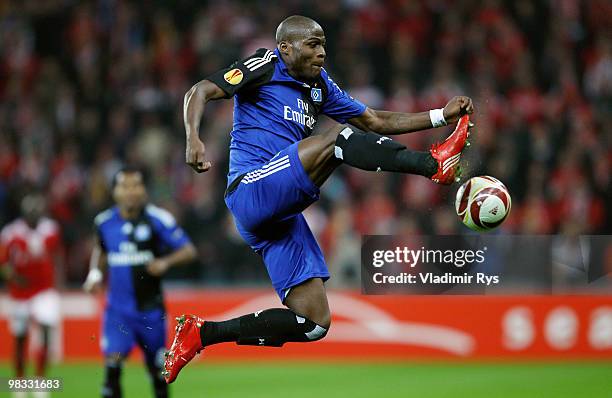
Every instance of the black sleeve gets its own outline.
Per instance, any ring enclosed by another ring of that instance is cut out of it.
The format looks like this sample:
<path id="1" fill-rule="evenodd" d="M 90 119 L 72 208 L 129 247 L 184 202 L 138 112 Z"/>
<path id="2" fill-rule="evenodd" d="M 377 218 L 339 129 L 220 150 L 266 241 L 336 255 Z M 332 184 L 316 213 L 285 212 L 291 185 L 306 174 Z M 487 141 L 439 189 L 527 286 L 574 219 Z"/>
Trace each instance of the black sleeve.
<path id="1" fill-rule="evenodd" d="M 252 55 L 242 60 L 235 62 L 228 67 L 220 70 L 205 78 L 218 86 L 226 93 L 226 97 L 230 98 L 239 91 L 245 89 L 252 89 L 269 81 L 274 71 L 274 65 L 277 57 L 275 53 L 264 48 L 260 48 Z"/>

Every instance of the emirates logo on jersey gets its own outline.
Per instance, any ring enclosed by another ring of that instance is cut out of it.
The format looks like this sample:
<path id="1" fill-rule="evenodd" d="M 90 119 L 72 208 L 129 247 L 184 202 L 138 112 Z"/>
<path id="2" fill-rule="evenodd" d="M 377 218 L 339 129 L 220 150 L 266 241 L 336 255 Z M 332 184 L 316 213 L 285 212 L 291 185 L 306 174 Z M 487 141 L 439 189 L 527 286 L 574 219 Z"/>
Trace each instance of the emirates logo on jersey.
<path id="1" fill-rule="evenodd" d="M 289 106 L 285 105 L 283 109 L 283 118 L 289 121 L 293 121 L 312 130 L 317 120 L 309 112 L 309 104 L 305 101 L 301 99 L 297 99 L 297 106 L 299 111 L 294 110 Z"/>
<path id="2" fill-rule="evenodd" d="M 243 79 L 243 74 L 241 70 L 237 68 L 235 68 L 225 73 L 224 76 L 225 81 L 232 85 L 238 85 Z"/>

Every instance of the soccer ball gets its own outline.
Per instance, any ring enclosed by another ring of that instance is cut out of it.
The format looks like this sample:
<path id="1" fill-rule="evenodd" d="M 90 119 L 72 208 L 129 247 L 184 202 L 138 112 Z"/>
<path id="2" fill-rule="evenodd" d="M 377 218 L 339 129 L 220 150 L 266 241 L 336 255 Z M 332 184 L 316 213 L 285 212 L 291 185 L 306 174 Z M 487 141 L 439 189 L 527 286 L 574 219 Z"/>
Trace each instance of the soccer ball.
<path id="1" fill-rule="evenodd" d="M 505 185 L 500 181 L 490 176 L 480 176 L 471 178 L 458 189 L 456 196 L 455 206 L 457 214 L 463 223 L 469 228 L 476 231 L 487 231 L 498 227 L 507 217 L 510 212 L 511 206 L 511 197 Z"/>

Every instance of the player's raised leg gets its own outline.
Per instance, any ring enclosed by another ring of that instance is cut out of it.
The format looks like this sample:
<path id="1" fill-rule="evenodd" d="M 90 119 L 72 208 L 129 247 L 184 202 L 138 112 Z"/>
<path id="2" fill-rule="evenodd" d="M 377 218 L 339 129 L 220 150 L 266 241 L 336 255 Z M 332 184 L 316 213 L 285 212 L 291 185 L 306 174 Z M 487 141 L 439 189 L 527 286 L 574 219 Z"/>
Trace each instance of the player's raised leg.
<path id="1" fill-rule="evenodd" d="M 250 345 L 280 347 L 287 342 L 310 342 L 320 340 L 326 335 L 331 323 L 330 312 L 323 282 L 319 277 L 308 280 L 301 284 L 290 289 L 285 302 L 289 309 L 283 308 L 275 308 L 259 311 L 226 321 L 216 322 L 207 321 L 194 315 L 184 315 L 177 319 L 176 333 L 172 346 L 166 355 L 165 370 L 164 375 L 168 383 L 173 382 L 182 368 L 197 354 L 206 346 L 226 342 L 235 342 L 241 345 Z"/>
<path id="2" fill-rule="evenodd" d="M 322 328 L 317 329 L 319 333 L 326 334 L 330 327 L 331 323 L 331 314 L 323 281 L 321 278 L 314 278 L 290 289 L 285 300 L 285 305 L 297 314 L 301 314 Z M 310 332 L 315 334 L 315 331 Z"/>
<path id="3" fill-rule="evenodd" d="M 368 171 L 386 171 L 407 173 L 421 175 L 430 178 L 436 183 L 447 184 L 454 182 L 457 177 L 457 168 L 462 151 L 467 142 L 470 124 L 467 114 L 460 119 L 454 132 L 443 143 L 434 145 L 429 152 L 422 152 L 409 150 L 403 145 L 387 137 L 375 133 L 354 131 L 348 126 L 337 126 L 322 134 L 301 140 L 298 147 L 298 154 L 304 168 L 311 179 L 317 186 L 321 186 L 337 166 L 342 163 Z"/>

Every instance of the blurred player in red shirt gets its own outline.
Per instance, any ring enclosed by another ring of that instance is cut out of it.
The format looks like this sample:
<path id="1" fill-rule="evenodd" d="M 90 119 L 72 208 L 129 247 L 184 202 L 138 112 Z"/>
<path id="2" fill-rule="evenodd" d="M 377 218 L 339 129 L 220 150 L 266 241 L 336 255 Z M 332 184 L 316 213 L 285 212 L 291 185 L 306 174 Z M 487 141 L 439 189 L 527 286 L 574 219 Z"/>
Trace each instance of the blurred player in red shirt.
<path id="1" fill-rule="evenodd" d="M 33 193 L 24 197 L 21 203 L 22 216 L 4 227 L 0 234 L 0 274 L 7 282 L 10 299 L 9 309 L 10 329 L 15 339 L 15 347 L 14 364 L 17 377 L 24 377 L 26 347 L 26 340 L 29 322 L 33 321 L 40 329 L 42 337 L 40 349 L 36 356 L 36 376 L 44 376 L 47 360 L 51 327 L 56 326 L 60 318 L 59 296 L 55 289 L 55 267 L 61 263 L 61 243 L 59 226 L 55 221 L 43 216 L 46 205 L 45 199 L 40 193 Z"/>

